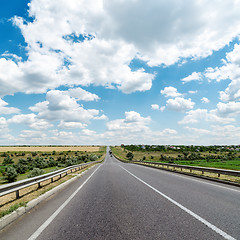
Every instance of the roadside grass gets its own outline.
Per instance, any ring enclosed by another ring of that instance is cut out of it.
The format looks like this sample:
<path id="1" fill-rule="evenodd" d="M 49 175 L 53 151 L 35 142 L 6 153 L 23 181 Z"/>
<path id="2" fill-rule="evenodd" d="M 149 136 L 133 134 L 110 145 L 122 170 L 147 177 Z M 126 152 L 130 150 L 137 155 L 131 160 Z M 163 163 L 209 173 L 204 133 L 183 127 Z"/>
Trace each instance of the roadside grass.
<path id="1" fill-rule="evenodd" d="M 22 158 L 26 159 L 28 157 L 32 157 L 32 153 L 36 153 L 37 154 L 33 157 L 43 157 L 47 161 L 49 157 L 53 157 L 56 161 L 58 157 L 65 156 L 69 157 L 73 157 L 80 156 L 88 154 L 89 155 L 93 154 L 94 155 L 100 156 L 100 159 L 103 159 L 103 156 L 105 156 L 106 148 L 106 146 L 92 147 L 76 147 L 72 146 L 74 147 L 70 147 L 70 149 L 74 149 L 76 150 L 60 151 L 60 150 L 67 149 L 69 148 L 65 147 L 47 147 L 47 149 L 54 149 L 50 152 L 40 152 L 34 151 L 34 149 L 44 149 L 44 147 L 23 147 L 26 148 L 32 149 L 32 151 L 26 152 L 21 151 L 19 152 L 15 151 L 11 152 L 10 151 L 6 152 L 5 153 L 11 157 L 16 165 L 18 161 L 21 157 Z M 4 178 L 3 174 L 2 174 L 1 170 L 4 171 L 6 167 L 6 166 L 1 165 L 4 159 L 3 153 L 0 153 L 0 185 L 2 184 L 6 184 L 7 182 Z M 17 181 L 25 179 L 27 179 L 29 174 L 30 174 L 30 170 L 27 171 L 27 172 L 23 174 L 19 174 L 17 177 Z M 45 174 L 56 170 L 57 169 L 61 169 L 65 167 L 55 167 L 57 166 L 53 167 L 43 168 Z M 2 149 L 13 149 L 17 148 L 18 150 L 18 147 L 2 147 Z M 81 149 L 86 151 L 80 151 L 75 149 Z M 58 151 L 55 151 L 56 148 L 58 149 Z M 24 153 L 24 156 L 22 156 L 22 153 Z"/>
<path id="2" fill-rule="evenodd" d="M 207 167 L 234 170 L 240 170 L 240 161 L 239 159 L 229 160 L 209 159 L 207 160 L 184 160 L 186 161 L 180 160 L 174 160 L 173 163 L 175 164 L 193 166 Z M 144 161 L 149 162 L 158 162 L 169 163 L 169 161 L 161 161 L 161 155 L 176 158 L 180 153 L 174 152 L 174 153 L 170 151 L 162 153 L 163 152 L 156 152 L 136 151 L 132 151 L 134 155 L 133 161 L 134 160 L 139 161 L 143 160 L 143 157 L 145 157 Z M 116 147 L 111 147 L 112 152 L 118 157 L 124 160 L 127 160 L 126 155 L 128 151 L 118 146 Z M 210 154 L 204 152 L 203 154 L 208 155 Z"/>
<path id="3" fill-rule="evenodd" d="M 19 208 L 24 206 L 24 207 L 26 206 L 26 202 L 20 202 L 18 203 L 17 203 L 11 206 L 6 210 L 0 211 L 0 218 L 1 218 L 13 212 Z"/>
<path id="4" fill-rule="evenodd" d="M 19 199 L 15 199 L 15 193 L 12 193 L 1 197 L 0 216 L 0 218 L 13 212 L 19 208 L 27 205 L 27 203 L 45 193 L 49 191 L 59 185 L 65 182 L 79 174 L 87 170 L 91 167 L 95 165 L 96 164 L 93 165 L 85 168 L 71 174 L 69 173 L 68 175 L 64 176 L 60 179 L 51 183 L 50 184 L 50 180 L 43 182 L 43 186 L 42 187 L 38 189 L 37 185 L 34 185 L 30 187 L 20 190 L 20 197 Z M 105 153 L 101 158 L 102 161 L 105 157 Z"/>

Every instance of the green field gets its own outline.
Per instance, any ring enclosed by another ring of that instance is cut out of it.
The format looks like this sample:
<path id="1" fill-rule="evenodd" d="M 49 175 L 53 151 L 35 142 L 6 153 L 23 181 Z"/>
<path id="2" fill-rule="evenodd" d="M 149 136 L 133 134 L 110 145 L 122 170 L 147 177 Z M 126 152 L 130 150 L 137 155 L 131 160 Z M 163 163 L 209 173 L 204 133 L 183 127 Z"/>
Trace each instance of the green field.
<path id="1" fill-rule="evenodd" d="M 73 165 L 80 164 L 86 162 L 100 160 L 103 158 L 106 151 L 106 147 L 98 147 L 78 148 L 85 151 L 80 151 L 75 148 L 74 151 L 70 150 L 66 151 L 56 151 L 54 147 L 50 152 L 51 148 L 42 148 L 49 151 L 30 151 L 34 149 L 30 146 L 29 151 L 10 151 L 0 153 L 0 184 L 9 183 L 6 179 L 6 175 L 8 167 L 13 167 L 17 172 L 17 176 L 15 181 L 26 179 L 30 173 L 34 168 L 42 169 L 44 173 L 48 173 L 52 171 Z M 66 150 L 67 147 L 59 147 L 59 150 Z M 11 163 L 7 163 L 5 159 L 10 159 Z M 24 173 L 20 171 L 26 166 Z M 38 147 L 38 150 L 42 149 Z M 11 148 L 14 149 L 14 147 Z"/>
<path id="2" fill-rule="evenodd" d="M 235 170 L 240 170 L 240 162 L 239 153 L 237 153 L 230 159 L 223 159 L 223 156 L 227 155 L 228 157 L 229 153 L 228 152 L 214 153 L 206 152 L 202 152 L 198 155 L 202 158 L 205 156 L 206 159 L 192 159 L 181 159 L 180 161 L 178 156 L 180 155 L 184 158 L 182 151 L 177 151 L 167 150 L 163 152 L 153 151 L 149 151 L 143 150 L 145 151 L 130 151 L 134 154 L 133 160 L 137 161 L 156 162 L 170 163 L 182 165 L 196 166 L 216 168 Z M 126 156 L 128 150 L 118 146 L 114 147 L 110 147 L 115 155 L 124 160 L 128 160 Z"/>

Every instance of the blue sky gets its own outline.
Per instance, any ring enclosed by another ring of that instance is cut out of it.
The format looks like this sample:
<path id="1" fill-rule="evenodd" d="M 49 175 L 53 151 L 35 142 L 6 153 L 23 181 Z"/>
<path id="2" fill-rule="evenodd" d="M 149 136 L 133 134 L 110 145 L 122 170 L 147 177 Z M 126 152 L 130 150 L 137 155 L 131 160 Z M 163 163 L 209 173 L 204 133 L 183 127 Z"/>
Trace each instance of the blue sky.
<path id="1" fill-rule="evenodd" d="M 184 144 L 189 145 L 240 144 L 240 127 L 239 122 L 240 100 L 240 0 L 193 1 L 177 0 L 164 1 L 124 0 L 119 1 L 105 0 L 89 0 L 87 4 L 83 1 L 69 0 L 10 0 L 1 5 L 0 13 L 0 145 L 56 145 L 61 144 L 88 145 L 99 144 L 103 145 L 126 144 Z"/>

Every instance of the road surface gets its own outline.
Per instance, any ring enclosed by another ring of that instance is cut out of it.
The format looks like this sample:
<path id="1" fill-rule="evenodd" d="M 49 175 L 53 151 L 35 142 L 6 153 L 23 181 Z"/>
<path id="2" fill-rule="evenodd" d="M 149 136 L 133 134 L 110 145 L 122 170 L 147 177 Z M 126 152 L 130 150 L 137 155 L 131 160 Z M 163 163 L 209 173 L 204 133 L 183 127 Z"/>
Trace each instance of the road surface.
<path id="1" fill-rule="evenodd" d="M 81 177 L 46 201 L 43 202 L 0 232 L 0 240 L 17 240 L 36 239 L 40 240 L 61 239 L 88 239 L 92 240 L 99 239 L 111 239 L 115 240 L 122 239 L 138 240 L 159 239 L 202 239 L 240 239 L 240 188 L 212 182 L 165 171 L 132 164 L 122 163 L 107 154 L 105 162 L 94 167 Z"/>

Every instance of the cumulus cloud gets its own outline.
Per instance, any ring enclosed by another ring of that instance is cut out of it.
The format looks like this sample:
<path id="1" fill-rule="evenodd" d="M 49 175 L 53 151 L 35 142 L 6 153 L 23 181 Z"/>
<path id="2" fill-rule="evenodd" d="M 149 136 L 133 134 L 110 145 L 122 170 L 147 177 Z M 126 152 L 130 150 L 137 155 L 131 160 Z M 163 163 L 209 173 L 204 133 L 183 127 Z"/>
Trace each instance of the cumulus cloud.
<path id="1" fill-rule="evenodd" d="M 83 128 L 87 126 L 87 124 L 85 124 L 78 122 L 67 122 L 61 121 L 58 126 L 60 128 L 70 129 L 79 128 Z"/>
<path id="2" fill-rule="evenodd" d="M 192 74 L 186 77 L 181 80 L 184 84 L 185 83 L 192 81 L 198 81 L 202 80 L 202 73 L 198 72 L 193 72 Z"/>
<path id="3" fill-rule="evenodd" d="M 164 89 L 160 91 L 161 93 L 162 94 L 166 96 L 164 97 L 178 97 L 183 95 L 179 93 L 178 93 L 177 89 L 175 87 L 169 86 L 170 87 L 165 87 Z"/>
<path id="4" fill-rule="evenodd" d="M 223 65 L 220 67 L 212 68 L 210 67 L 205 70 L 202 74 L 209 81 L 213 81 L 220 82 L 220 81 L 229 79 L 231 81 L 227 88 L 223 91 L 219 92 L 220 96 L 220 100 L 224 101 L 225 102 L 232 101 L 236 101 L 240 99 L 240 48 L 240 44 L 234 44 L 234 49 L 226 54 L 226 59 L 222 59 Z"/>
<path id="5" fill-rule="evenodd" d="M 205 129 L 195 128 L 189 127 L 188 126 L 184 127 L 184 128 L 191 132 L 193 132 L 197 134 L 211 134 L 211 131 Z"/>
<path id="6" fill-rule="evenodd" d="M 37 118 L 37 115 L 33 114 L 24 114 L 14 115 L 10 120 L 9 118 L 8 123 L 20 124 L 24 124 L 30 127 L 30 128 L 39 130 L 40 129 L 42 130 L 47 129 L 53 126 L 53 125 L 46 121 L 47 120 Z"/>
<path id="7" fill-rule="evenodd" d="M 77 102 L 81 98 L 84 96 L 76 95 L 75 94 L 79 92 L 79 89 L 75 92 L 71 90 L 67 91 L 52 90 L 46 93 L 46 101 L 40 102 L 29 108 L 32 112 L 37 112 L 36 118 L 49 122 L 60 121 L 59 127 L 64 128 L 75 128 L 73 127 L 80 128 L 84 127 L 91 122 L 89 120 L 105 120 L 108 118 L 104 115 L 99 115 L 100 111 L 95 109 L 84 109 L 84 107 Z M 92 100 L 96 99 L 96 95 L 88 94 L 87 92 L 87 99 Z M 77 98 L 70 97 L 74 95 Z"/>
<path id="8" fill-rule="evenodd" d="M 190 99 L 185 99 L 181 97 L 177 97 L 174 99 L 168 99 L 166 103 L 166 107 L 171 110 L 176 111 L 184 111 L 190 109 L 192 109 L 193 108 L 195 103 L 189 98 Z"/>
<path id="9" fill-rule="evenodd" d="M 143 117 L 138 113 L 134 111 L 129 111 L 131 112 L 125 112 L 125 119 L 119 119 L 107 122 L 107 129 L 113 131 L 111 130 L 117 131 L 122 130 L 126 132 L 139 132 L 146 131 L 148 128 L 149 123 L 151 122 L 151 118 L 149 117 Z"/>
<path id="10" fill-rule="evenodd" d="M 152 104 L 151 107 L 152 110 L 159 110 L 160 108 L 158 104 Z"/>
<path id="11" fill-rule="evenodd" d="M 0 129 L 6 129 L 8 126 L 7 121 L 4 117 L 0 117 Z"/>
<path id="12" fill-rule="evenodd" d="M 100 99 L 100 97 L 95 94 L 89 92 L 81 88 L 73 88 L 66 91 L 65 92 L 65 93 L 74 98 L 78 101 L 82 100 L 85 101 L 96 101 Z"/>
<path id="13" fill-rule="evenodd" d="M 162 112 L 165 110 L 165 106 L 160 107 L 158 104 L 152 104 L 151 107 L 152 110 L 158 110 Z"/>
<path id="14" fill-rule="evenodd" d="M 0 114 L 10 114 L 19 113 L 20 111 L 20 109 L 12 107 L 7 107 L 8 103 L 3 100 L 0 98 Z"/>
<path id="15" fill-rule="evenodd" d="M 208 98 L 204 97 L 201 99 L 202 103 L 209 103 L 210 101 Z"/>
<path id="16" fill-rule="evenodd" d="M 198 123 L 201 121 L 211 122 L 215 122 L 225 124 L 227 124 L 235 121 L 235 119 L 231 118 L 224 117 L 220 117 L 217 113 L 217 111 L 215 110 L 208 111 L 207 109 L 198 109 L 194 110 L 190 110 L 182 120 L 177 123 L 182 124 L 187 124 L 192 123 L 190 124 Z"/>
<path id="17" fill-rule="evenodd" d="M 23 61 L 15 56 L 11 59 L 8 52 L 0 58 L 0 73 L 3 68 L 5 73 L 0 75 L 0 96 L 17 92 L 42 93 L 50 89 L 54 89 L 62 85 L 74 86 L 86 86 L 91 84 L 117 88 L 126 93 L 149 90 L 156 75 L 148 73 L 142 68 L 133 71 L 129 66 L 132 60 L 137 58 L 147 62 L 149 66 L 169 65 L 189 59 L 209 56 L 214 51 L 221 49 L 240 33 L 240 20 L 239 16 L 240 2 L 232 0 L 226 1 L 183 1 L 171 0 L 166 2 L 151 0 L 146 3 L 144 0 L 117 1 L 105 0 L 89 0 L 87 5 L 84 1 L 44 0 L 32 0 L 29 4 L 29 14 L 34 20 L 29 22 L 20 17 L 15 17 L 12 22 L 20 29 L 27 44 L 26 48 L 28 59 Z M 236 61 L 233 57 L 229 55 L 229 61 Z M 190 81 L 190 78 L 184 80 Z"/>
<path id="18" fill-rule="evenodd" d="M 235 116 L 239 114 L 240 114 L 240 102 L 231 102 L 225 103 L 219 102 L 217 105 L 217 110 L 219 114 L 225 116 L 229 115 L 231 116 Z"/>
<path id="19" fill-rule="evenodd" d="M 41 141 L 43 139 L 47 136 L 46 134 L 40 131 L 34 130 L 24 130 L 20 132 L 22 133 L 18 135 L 20 136 L 18 137 L 25 139 L 30 139 L 35 141 L 37 140 Z"/>

